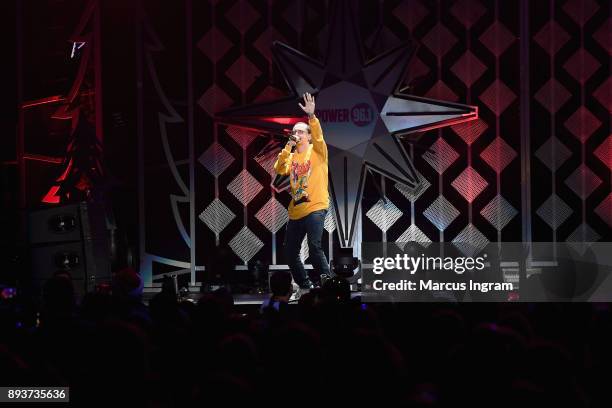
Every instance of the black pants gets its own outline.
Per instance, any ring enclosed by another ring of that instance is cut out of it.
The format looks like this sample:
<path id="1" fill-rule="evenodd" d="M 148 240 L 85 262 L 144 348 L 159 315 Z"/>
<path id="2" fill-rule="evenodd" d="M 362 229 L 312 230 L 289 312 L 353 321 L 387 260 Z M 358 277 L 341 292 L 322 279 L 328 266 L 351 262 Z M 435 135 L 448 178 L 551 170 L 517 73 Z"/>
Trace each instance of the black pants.
<path id="1" fill-rule="evenodd" d="M 311 284 L 311 280 L 318 282 L 321 274 L 329 274 L 329 266 L 324 252 L 321 246 L 321 239 L 324 226 L 324 221 L 328 210 L 324 209 L 315 211 L 300 219 L 296 220 L 289 220 L 287 225 L 284 244 L 285 250 L 285 256 L 295 282 L 302 288 L 307 288 Z M 310 277 L 306 273 L 304 266 L 300 258 L 301 245 L 305 235 L 307 235 L 309 251 L 309 258 L 314 269 Z"/>

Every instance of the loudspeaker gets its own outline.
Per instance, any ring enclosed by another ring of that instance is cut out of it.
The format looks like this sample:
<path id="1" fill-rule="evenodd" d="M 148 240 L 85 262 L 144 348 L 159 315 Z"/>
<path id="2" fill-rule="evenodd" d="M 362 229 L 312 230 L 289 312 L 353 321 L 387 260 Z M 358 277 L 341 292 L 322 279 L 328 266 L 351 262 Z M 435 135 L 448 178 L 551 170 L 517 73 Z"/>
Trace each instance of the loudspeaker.
<path id="1" fill-rule="evenodd" d="M 111 277 L 111 232 L 107 214 L 104 205 L 100 203 L 82 203 L 59 206 L 41 210 L 30 211 L 28 218 L 28 239 L 30 246 L 32 281 L 34 288 L 38 288 L 57 271 L 65 271 L 70 273 L 73 279 L 77 295 L 82 296 L 85 292 L 93 291 L 98 283 L 109 282 Z"/>

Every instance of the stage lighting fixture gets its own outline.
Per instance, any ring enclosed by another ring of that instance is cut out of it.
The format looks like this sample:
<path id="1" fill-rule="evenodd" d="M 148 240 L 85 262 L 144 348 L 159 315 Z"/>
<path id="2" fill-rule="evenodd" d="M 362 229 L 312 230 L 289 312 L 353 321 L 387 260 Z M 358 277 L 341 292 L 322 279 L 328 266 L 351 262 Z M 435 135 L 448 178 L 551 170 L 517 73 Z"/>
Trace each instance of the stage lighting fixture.
<path id="1" fill-rule="evenodd" d="M 80 51 L 82 47 L 87 43 L 83 41 L 75 41 L 74 43 L 73 41 L 70 57 L 72 59 L 76 57 L 80 56 Z"/>
<path id="2" fill-rule="evenodd" d="M 353 276 L 356 269 L 360 267 L 360 260 L 352 255 L 341 255 L 337 256 L 332 259 L 331 264 L 332 270 L 336 276 L 344 277 L 345 278 L 349 278 Z"/>

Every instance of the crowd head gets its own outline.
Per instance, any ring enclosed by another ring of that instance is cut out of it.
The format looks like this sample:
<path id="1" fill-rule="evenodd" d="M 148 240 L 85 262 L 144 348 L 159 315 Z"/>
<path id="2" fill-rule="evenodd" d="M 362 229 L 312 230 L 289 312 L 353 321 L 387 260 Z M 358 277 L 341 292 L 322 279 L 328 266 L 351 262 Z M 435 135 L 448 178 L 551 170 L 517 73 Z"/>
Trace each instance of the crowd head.
<path id="1" fill-rule="evenodd" d="M 142 299 L 142 278 L 131 268 L 116 272 L 111 286 L 87 294 L 77 302 L 71 275 L 58 272 L 43 285 L 41 302 L 33 309 L 24 298 L 13 304 L 14 309 L 0 308 L 0 375 L 4 384 L 71 386 L 71 398 L 78 404 L 107 406 L 120 398 L 135 406 L 190 406 L 215 403 L 232 405 L 260 401 L 268 405 L 296 401 L 301 405 L 366 404 L 440 407 L 462 405 L 516 406 L 537 403 L 580 407 L 609 405 L 604 372 L 612 361 L 609 345 L 612 338 L 612 310 L 608 304 L 538 304 L 516 303 L 461 304 L 441 303 L 363 304 L 343 279 L 333 278 L 302 296 L 294 307 L 289 300 L 292 290 L 291 274 L 277 270 L 270 278 L 271 299 L 285 306 L 262 311 L 257 307 L 236 305 L 231 292 L 221 289 L 203 294 L 196 303 L 183 301 L 169 285 L 145 304 Z M 23 315 L 29 309 L 35 313 L 35 319 Z"/>

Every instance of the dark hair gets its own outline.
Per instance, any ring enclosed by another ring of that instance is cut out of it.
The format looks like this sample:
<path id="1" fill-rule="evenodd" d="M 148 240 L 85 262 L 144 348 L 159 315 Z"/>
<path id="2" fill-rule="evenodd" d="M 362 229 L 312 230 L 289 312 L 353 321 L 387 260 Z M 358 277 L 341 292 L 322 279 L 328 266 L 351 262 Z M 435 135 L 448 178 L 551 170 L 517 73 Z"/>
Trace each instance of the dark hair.
<path id="1" fill-rule="evenodd" d="M 285 296 L 289 294 L 292 288 L 291 280 L 292 282 L 291 274 L 287 271 L 275 271 L 270 278 L 270 286 L 273 296 Z"/>

